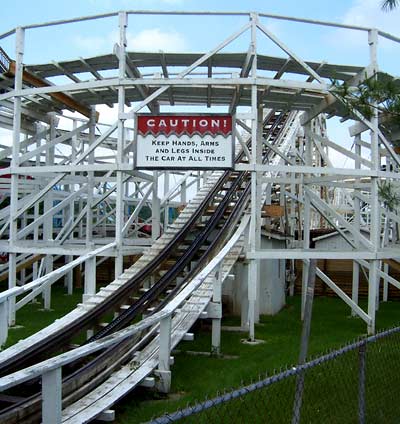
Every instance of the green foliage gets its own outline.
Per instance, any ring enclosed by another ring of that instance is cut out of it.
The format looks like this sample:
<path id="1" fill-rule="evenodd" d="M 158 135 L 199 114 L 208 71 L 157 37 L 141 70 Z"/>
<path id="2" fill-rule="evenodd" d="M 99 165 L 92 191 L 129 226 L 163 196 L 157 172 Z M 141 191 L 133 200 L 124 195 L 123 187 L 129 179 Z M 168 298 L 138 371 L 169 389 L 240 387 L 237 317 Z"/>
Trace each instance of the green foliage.
<path id="1" fill-rule="evenodd" d="M 395 189 L 393 185 L 390 181 L 382 181 L 378 188 L 378 193 L 379 197 L 383 202 L 386 208 L 390 210 L 391 211 L 395 211 L 393 210 L 397 209 L 400 204 L 400 198 L 399 194 L 395 191 Z"/>
<path id="2" fill-rule="evenodd" d="M 387 12 L 394 10 L 395 8 L 399 6 L 399 1 L 397 0 L 384 0 L 383 2 L 382 0 L 381 6 L 382 10 L 386 11 Z"/>
<path id="3" fill-rule="evenodd" d="M 332 80 L 332 86 L 331 93 L 340 100 L 346 107 L 349 114 L 354 115 L 356 111 L 360 113 L 367 119 L 371 119 L 376 108 L 379 113 L 385 114 L 385 124 L 400 126 L 400 86 L 394 77 L 386 73 L 379 73 L 379 74 L 366 79 L 357 86 L 349 86 L 347 82 L 342 83 L 337 80 Z"/>

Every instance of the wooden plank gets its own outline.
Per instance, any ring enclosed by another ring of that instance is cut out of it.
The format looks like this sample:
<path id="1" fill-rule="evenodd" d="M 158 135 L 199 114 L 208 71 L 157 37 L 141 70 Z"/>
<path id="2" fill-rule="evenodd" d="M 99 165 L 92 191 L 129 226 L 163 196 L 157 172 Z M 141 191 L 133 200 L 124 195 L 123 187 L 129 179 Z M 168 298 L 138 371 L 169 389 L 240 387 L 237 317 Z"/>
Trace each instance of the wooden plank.
<path id="1" fill-rule="evenodd" d="M 262 209 L 262 212 L 266 215 L 264 216 L 273 217 L 283 217 L 284 215 L 284 207 L 280 205 L 264 205 Z"/>
<path id="2" fill-rule="evenodd" d="M 400 272 L 400 263 L 392 259 L 387 259 L 383 261 L 385 262 L 384 263 L 388 264 L 389 266 L 399 272 Z"/>
<path id="3" fill-rule="evenodd" d="M 351 296 L 352 290 L 352 260 L 333 260 L 329 259 L 322 261 L 318 261 L 318 266 L 330 279 L 334 281 L 339 288 L 349 296 Z M 317 278 L 315 289 L 315 296 L 321 296 L 336 297 L 335 292 L 325 284 L 321 280 Z M 296 273 L 297 277 L 295 283 L 295 294 L 301 294 L 301 277 L 302 261 L 297 259 L 296 264 Z M 364 298 L 368 297 L 368 282 L 362 273 L 360 273 L 359 294 L 360 298 Z M 400 290 L 389 283 L 389 300 L 400 300 Z M 397 265 L 397 269 L 390 268 L 390 276 L 399 281 L 400 281 L 400 266 L 395 260 L 393 264 Z M 380 299 L 383 295 L 383 283 L 380 286 Z M 390 263 L 390 260 L 385 261 L 386 263 Z M 382 282 L 383 277 L 381 277 Z"/>
<path id="4" fill-rule="evenodd" d="M 19 272 L 27 268 L 28 268 L 34 263 L 44 257 L 44 255 L 36 255 L 31 258 L 19 264 L 16 268 L 16 272 Z M 9 275 L 8 271 L 7 271 L 0 274 L 0 282 L 8 279 L 8 275 Z"/>
<path id="5" fill-rule="evenodd" d="M 10 403 L 10 404 L 14 403 L 18 403 L 24 400 L 26 400 L 26 398 L 18 396 L 14 396 L 1 393 L 0 396 L 0 402 Z"/>
<path id="6" fill-rule="evenodd" d="M 89 118 L 91 117 L 91 108 L 90 108 L 75 100 L 70 96 L 62 92 L 56 93 L 48 93 L 49 96 L 65 105 L 65 106 L 74 110 Z M 40 78 L 25 70 L 23 70 L 23 81 L 36 87 L 50 87 L 51 85 L 47 82 L 41 78 Z M 11 61 L 9 67 L 8 72 L 5 74 L 10 77 L 15 77 L 16 65 L 15 61 Z M 96 111 L 96 122 L 98 122 L 99 117 L 99 113 Z"/>

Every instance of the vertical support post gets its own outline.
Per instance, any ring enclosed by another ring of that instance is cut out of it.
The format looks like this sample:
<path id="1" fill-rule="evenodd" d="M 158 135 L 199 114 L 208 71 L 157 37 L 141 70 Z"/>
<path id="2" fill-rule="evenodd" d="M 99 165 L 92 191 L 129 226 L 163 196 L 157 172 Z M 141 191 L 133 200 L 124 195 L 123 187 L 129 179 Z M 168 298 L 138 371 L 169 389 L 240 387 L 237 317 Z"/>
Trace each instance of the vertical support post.
<path id="1" fill-rule="evenodd" d="M 286 186 L 284 183 L 280 183 L 280 192 L 279 203 L 281 207 L 282 207 L 284 211 L 284 215 L 280 218 L 280 227 L 284 229 L 285 233 L 287 232 L 288 224 L 288 217 L 286 203 L 285 198 Z M 288 174 L 283 172 L 282 176 L 283 178 L 287 178 Z"/>
<path id="2" fill-rule="evenodd" d="M 295 284 L 296 277 L 295 268 L 295 260 L 289 260 L 289 282 L 290 280 L 289 289 L 289 296 L 292 297 L 294 296 Z"/>
<path id="3" fill-rule="evenodd" d="M 384 216 L 383 232 L 381 240 L 381 245 L 382 249 L 384 248 L 387 242 L 389 237 L 389 233 L 390 219 L 388 215 Z M 387 299 L 388 283 L 386 278 L 383 278 L 383 295 L 382 300 L 385 301 L 387 301 Z M 379 308 L 379 298 L 380 292 L 379 288 L 381 279 L 379 274 L 378 278 L 377 297 L 377 303 L 376 310 L 380 309 Z M 379 259 L 378 264 L 378 269 L 381 270 L 382 268 L 383 261 Z M 385 262 L 384 264 L 384 270 L 387 269 Z M 386 300 L 385 299 L 385 293 L 386 295 Z"/>
<path id="4" fill-rule="evenodd" d="M 212 334 L 211 353 L 216 356 L 220 355 L 221 337 L 221 317 L 212 319 Z M 221 304 L 222 300 L 222 262 L 218 267 L 215 277 L 213 281 L 213 303 Z"/>
<path id="5" fill-rule="evenodd" d="M 124 186 L 124 199 L 126 199 L 126 201 L 124 201 L 124 216 L 129 216 L 130 214 L 131 208 L 129 202 L 127 201 L 129 198 L 129 184 L 125 183 Z M 125 130 L 125 140 L 128 139 L 128 135 L 129 133 L 126 127 Z"/>
<path id="6" fill-rule="evenodd" d="M 249 249 L 253 253 L 260 249 L 261 199 L 261 182 L 259 180 L 261 176 L 259 172 L 253 170 L 251 173 L 251 216 L 249 232 Z M 259 283 L 259 260 L 252 259 L 249 261 L 248 288 L 248 301 L 249 305 L 248 310 L 249 336 L 251 341 L 255 341 L 255 324 L 258 320 L 257 295 Z M 257 87 L 254 83 L 251 87 L 251 153 L 250 161 L 253 166 L 260 162 L 261 154 L 261 140 L 259 126 L 259 117 Z M 256 42 L 257 34 L 257 23 L 258 17 L 256 13 L 251 13 L 250 17 L 252 25 L 251 28 L 251 45 L 254 55 L 251 74 L 254 79 L 257 74 L 257 46 Z"/>
<path id="7" fill-rule="evenodd" d="M 25 211 L 20 217 L 20 226 L 21 228 L 25 228 L 28 224 L 28 211 Z M 25 285 L 26 281 L 26 269 L 23 267 L 19 272 L 19 281 L 21 285 Z M 25 154 L 28 150 L 28 146 L 24 147 L 20 147 L 20 154 Z M 24 143 L 28 138 L 28 137 L 26 133 L 22 136 L 24 137 Z M 23 166 L 26 164 L 20 161 L 19 166 Z M 24 183 L 26 179 L 26 176 L 22 176 Z M 26 237 L 27 236 L 25 236 L 21 238 L 25 241 Z"/>
<path id="8" fill-rule="evenodd" d="M 170 389 L 171 381 L 170 362 L 171 340 L 171 315 L 170 315 L 160 321 L 159 351 L 159 362 L 157 374 L 160 376 L 160 381 L 159 390 L 164 393 L 168 393 Z"/>
<path id="9" fill-rule="evenodd" d="M 83 302 L 85 302 L 96 293 L 96 256 L 93 256 L 85 261 L 85 276 L 84 287 Z"/>
<path id="10" fill-rule="evenodd" d="M 88 183 L 87 184 L 87 203 L 86 226 L 86 246 L 90 248 L 93 244 L 93 211 L 92 207 L 93 201 L 94 179 L 94 172 L 90 170 L 87 174 Z M 96 111 L 94 107 L 92 107 L 90 116 L 89 125 L 89 139 L 88 144 L 89 146 L 93 144 L 95 140 Z M 88 164 L 94 164 L 94 151 L 89 154 L 88 160 Z"/>
<path id="11" fill-rule="evenodd" d="M 358 415 L 359 421 L 358 419 L 359 424 L 365 424 L 365 413 L 366 409 L 365 398 L 365 393 L 366 371 L 366 353 L 367 343 L 365 340 L 360 346 L 358 351 L 359 355 L 359 370 L 358 393 Z"/>
<path id="12" fill-rule="evenodd" d="M 116 183 L 117 187 L 116 192 L 116 221 L 115 232 L 116 246 L 115 269 L 115 278 L 122 274 L 123 270 L 123 235 L 122 231 L 124 223 L 124 206 L 123 173 L 120 168 L 124 161 L 125 133 L 125 119 L 123 115 L 125 106 L 125 90 L 124 86 L 118 86 L 118 131 L 117 154 L 117 160 Z M 127 45 L 126 30 L 128 22 L 127 19 L 127 14 L 124 12 L 119 12 L 119 19 L 119 78 L 122 79 L 125 77 L 126 69 L 126 49 Z"/>
<path id="13" fill-rule="evenodd" d="M 14 218 L 17 214 L 18 205 L 19 175 L 16 173 L 19 166 L 20 142 L 21 124 L 21 97 L 17 95 L 14 99 L 13 122 L 13 139 L 11 163 L 12 172 L 11 177 L 10 212 L 10 218 L 9 241 L 10 248 L 14 248 L 17 240 L 17 230 L 18 220 Z M 17 26 L 16 31 L 16 60 L 15 81 L 14 85 L 15 91 L 22 90 L 23 62 L 24 48 L 25 32 L 23 28 Z M 17 255 L 14 251 L 9 254 L 9 265 L 8 288 L 10 289 L 16 286 L 16 261 Z M 11 298 L 9 304 L 9 324 L 14 326 L 16 317 L 15 304 L 15 298 Z"/>
<path id="14" fill-rule="evenodd" d="M 272 183 L 270 183 L 266 186 L 265 193 L 265 204 L 267 205 L 271 205 L 272 203 Z M 265 218 L 267 226 L 270 226 L 271 224 L 271 220 L 273 220 L 269 217 Z"/>
<path id="15" fill-rule="evenodd" d="M 71 162 L 75 162 L 78 148 L 79 141 L 78 143 L 78 137 L 76 133 L 77 126 L 77 122 L 74 118 L 73 123 L 74 136 L 72 136 L 71 143 Z M 72 295 L 73 291 L 74 270 L 70 269 L 72 270 L 68 272 L 67 277 L 67 293 Z M 69 213 L 71 217 L 74 217 L 75 211 L 75 204 L 72 200 L 69 206 Z M 73 261 L 73 256 L 67 256 L 65 261 Z M 77 190 L 75 184 L 70 185 L 71 191 Z M 70 235 L 70 240 L 74 239 L 74 231 L 72 231 Z M 72 171 L 71 176 L 76 175 Z M 81 222 L 79 226 L 80 229 Z"/>
<path id="16" fill-rule="evenodd" d="M 290 233 L 293 237 L 294 236 L 296 227 L 296 204 L 294 200 L 289 198 L 290 202 Z M 290 181 L 291 179 L 290 186 L 290 192 L 294 197 L 296 194 L 296 186 L 295 182 L 296 174 L 292 172 L 290 172 Z"/>
<path id="17" fill-rule="evenodd" d="M 296 222 L 296 203 L 293 199 L 289 199 L 290 203 L 289 214 L 290 217 L 289 222 L 289 233 L 295 240 Z M 296 275 L 295 270 L 295 260 L 290 260 L 290 277 L 289 296 L 293 297 L 294 295 Z M 290 192 L 294 197 L 296 194 L 296 186 L 295 182 L 296 174 L 290 171 Z M 292 246 L 292 241 L 291 243 L 290 238 L 288 242 L 290 247 Z M 294 148 L 297 146 L 294 142 Z"/>
<path id="18" fill-rule="evenodd" d="M 360 266 L 357 261 L 353 260 L 352 285 L 352 299 L 358 306 L 359 290 L 359 284 Z M 353 223 L 355 231 L 360 232 L 360 200 L 357 195 L 360 191 L 357 189 L 355 189 L 355 195 L 353 200 L 354 206 L 354 219 Z M 361 166 L 360 158 L 359 160 L 358 156 L 361 156 L 361 135 L 357 134 L 354 139 L 355 147 L 355 152 L 357 156 L 355 162 L 355 168 L 360 170 Z M 354 242 L 357 248 L 360 246 L 359 240 L 355 238 Z M 351 316 L 357 316 L 356 312 L 351 308 Z M 356 185 L 360 180 L 361 179 L 356 179 Z"/>
<path id="19" fill-rule="evenodd" d="M 28 222 L 27 215 L 28 217 L 28 211 L 25 211 L 21 217 L 21 228 L 25 228 L 27 226 Z M 25 285 L 26 281 L 26 270 L 24 267 L 20 272 L 20 284 Z M 25 153 L 28 151 L 28 147 L 23 148 L 25 149 L 21 149 L 21 153 Z M 28 139 L 27 134 L 24 135 L 25 141 Z M 20 165 L 24 166 L 24 163 L 20 163 Z M 27 177 L 23 177 L 25 181 L 26 178 Z M 23 239 L 26 239 L 26 237 L 23 237 Z"/>
<path id="20" fill-rule="evenodd" d="M 199 191 L 201 187 L 201 171 L 197 171 L 196 181 L 196 185 L 197 191 Z"/>
<path id="21" fill-rule="evenodd" d="M 87 203 L 86 226 L 86 245 L 89 249 L 94 246 L 93 239 L 93 211 L 92 207 L 93 201 L 94 179 L 94 172 L 90 170 L 87 174 Z M 84 285 L 83 302 L 85 302 L 96 293 L 96 257 L 88 258 L 85 263 L 85 276 Z M 89 137 L 88 146 L 92 145 L 95 140 L 96 110 L 92 106 L 89 122 Z M 94 164 L 94 152 L 90 152 L 88 159 L 88 164 Z"/>
<path id="22" fill-rule="evenodd" d="M 103 223 L 103 231 L 104 237 L 107 237 L 107 221 L 106 217 L 107 213 L 107 207 L 105 202 L 103 202 L 102 205 L 103 212 L 104 216 Z M 103 188 L 103 189 L 104 194 L 107 190 L 107 183 L 104 183 Z"/>
<path id="23" fill-rule="evenodd" d="M 50 216 L 45 219 L 43 226 L 43 239 L 47 242 L 51 243 L 53 239 L 53 216 Z M 44 309 L 48 311 L 51 307 L 51 285 L 48 285 L 43 291 Z M 56 132 L 57 120 L 56 116 L 52 113 L 50 121 L 50 131 L 48 136 L 51 141 L 56 138 Z M 53 190 L 50 190 L 46 195 L 44 199 L 44 211 L 51 209 L 53 206 L 53 196 L 54 198 Z M 54 165 L 55 159 L 55 147 L 51 147 L 46 150 L 46 165 Z M 45 256 L 46 272 L 47 273 L 53 272 L 53 256 L 49 254 Z"/>
<path id="24" fill-rule="evenodd" d="M 0 347 L 6 343 L 8 335 L 8 308 L 9 300 L 7 299 L 0 303 Z"/>
<path id="25" fill-rule="evenodd" d="M 44 310 L 50 310 L 51 308 L 51 285 L 47 285 L 44 289 L 42 293 L 44 303 L 43 308 L 44 306 Z M 53 271 L 53 259 L 52 255 L 46 255 L 44 259 L 46 274 L 47 274 Z"/>
<path id="26" fill-rule="evenodd" d="M 169 224 L 169 199 L 165 199 L 164 210 L 164 232 L 165 232 Z M 167 193 L 168 193 L 170 185 L 170 172 L 165 170 L 164 175 L 164 198 Z"/>
<path id="27" fill-rule="evenodd" d="M 15 287 L 16 285 L 16 254 L 10 252 L 9 257 L 9 289 Z M 11 298 L 13 299 L 10 299 L 9 310 L 9 317 L 8 322 L 10 326 L 14 326 L 16 321 L 16 319 L 15 298 Z"/>
<path id="28" fill-rule="evenodd" d="M 378 196 L 378 177 L 371 177 L 371 211 L 370 234 L 370 240 L 373 246 L 374 253 L 377 253 L 380 243 L 381 222 L 380 221 L 380 208 Z M 379 264 L 379 260 L 371 260 L 370 265 L 369 280 L 368 303 L 368 314 L 371 319 L 371 323 L 368 327 L 368 334 L 375 334 L 375 319 L 377 300 L 376 302 L 379 279 L 378 272 Z M 373 116 L 371 120 L 373 127 L 371 134 L 371 169 L 375 171 L 380 171 L 380 160 L 378 130 L 378 111 L 377 107 L 373 107 Z M 369 30 L 368 39 L 370 51 L 370 58 L 374 73 L 378 72 L 377 55 L 377 47 L 378 37 L 377 30 Z M 373 106 L 377 106 L 375 103 Z"/>
<path id="29" fill-rule="evenodd" d="M 306 190 L 303 190 L 304 207 L 303 220 L 303 248 L 307 250 L 310 248 L 310 239 L 311 217 L 311 204 L 309 196 Z M 309 262 L 305 260 L 303 261 L 302 280 L 301 317 L 302 321 L 304 319 L 306 299 L 307 286 L 307 282 L 309 279 Z M 312 146 L 311 127 L 311 123 L 307 123 L 304 128 L 305 134 L 305 143 L 304 147 L 305 155 L 305 166 L 312 166 Z"/>
<path id="30" fill-rule="evenodd" d="M 159 174 L 158 171 L 154 171 L 153 174 L 152 198 L 152 239 L 155 240 L 159 237 L 161 233 L 160 228 L 160 200 L 158 196 L 158 178 Z"/>
<path id="31" fill-rule="evenodd" d="M 45 372 L 42 376 L 42 424 L 61 424 L 62 412 L 62 378 L 61 367 L 53 370 Z"/>
<path id="32" fill-rule="evenodd" d="M 32 281 L 39 277 L 38 273 L 39 269 L 39 261 L 35 261 L 32 268 Z M 36 126 L 36 137 L 37 135 L 36 143 L 36 147 L 40 147 L 41 143 L 41 137 L 39 137 L 38 133 L 41 132 L 42 128 L 38 123 Z M 39 202 L 36 202 L 34 206 L 34 221 L 38 220 L 39 214 Z M 39 226 L 35 226 L 33 233 L 34 242 L 37 242 L 39 239 Z M 40 167 L 40 152 L 38 152 L 35 159 L 35 166 Z M 41 187 L 40 184 L 35 185 L 35 189 L 39 192 Z"/>
<path id="33" fill-rule="evenodd" d="M 83 228 L 83 220 L 81 220 L 79 224 L 78 234 L 78 238 L 81 239 L 83 239 L 83 233 L 84 235 Z M 83 210 L 84 206 L 83 199 L 81 198 L 79 198 L 78 209 L 78 214 Z"/>
<path id="34" fill-rule="evenodd" d="M 187 184 L 186 180 L 182 182 L 181 187 L 181 200 L 182 204 L 186 205 L 187 201 Z"/>
<path id="35" fill-rule="evenodd" d="M 66 278 L 67 293 L 68 295 L 72 295 L 73 293 L 73 270 L 69 271 L 68 271 L 65 278 Z M 72 255 L 68 255 L 64 258 L 66 258 L 66 263 L 71 262 L 73 261 L 73 257 Z"/>
<path id="36" fill-rule="evenodd" d="M 205 171 L 202 172 L 202 175 L 203 185 L 205 184 L 209 176 L 209 172 L 205 170 Z"/>
<path id="37" fill-rule="evenodd" d="M 388 301 L 388 281 L 386 277 L 385 277 L 383 281 L 383 301 L 386 302 Z M 385 263 L 384 264 L 384 270 L 383 268 L 384 273 L 389 274 L 389 264 Z"/>

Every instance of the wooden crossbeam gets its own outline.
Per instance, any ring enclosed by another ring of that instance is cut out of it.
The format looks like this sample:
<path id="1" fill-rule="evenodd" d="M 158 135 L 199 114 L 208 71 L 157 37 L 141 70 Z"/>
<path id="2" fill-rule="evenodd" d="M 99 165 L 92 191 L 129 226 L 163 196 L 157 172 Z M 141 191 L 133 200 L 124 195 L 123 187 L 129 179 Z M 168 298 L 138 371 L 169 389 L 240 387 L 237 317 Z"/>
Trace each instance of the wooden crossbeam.
<path id="1" fill-rule="evenodd" d="M 383 262 L 389 265 L 389 266 L 397 271 L 400 271 L 400 263 L 392 259 L 385 259 Z"/>
<path id="2" fill-rule="evenodd" d="M 44 255 L 36 255 L 19 264 L 16 268 L 16 272 L 19 272 L 27 268 L 28 268 L 34 263 L 38 261 L 44 257 Z M 0 275 L 0 282 L 8 279 L 9 272 L 7 271 L 6 271 L 1 274 Z"/>
<path id="3" fill-rule="evenodd" d="M 49 96 L 65 105 L 66 106 L 76 111 L 89 118 L 91 117 L 91 110 L 90 108 L 75 100 L 68 95 L 62 92 L 56 93 L 49 93 Z M 23 81 L 36 87 L 50 87 L 51 85 L 47 82 L 41 78 L 36 76 L 29 72 L 23 69 Z M 6 74 L 8 76 L 14 77 L 16 70 L 16 63 L 12 60 L 9 65 L 9 68 Z M 98 122 L 99 117 L 99 113 L 96 111 L 96 122 Z"/>

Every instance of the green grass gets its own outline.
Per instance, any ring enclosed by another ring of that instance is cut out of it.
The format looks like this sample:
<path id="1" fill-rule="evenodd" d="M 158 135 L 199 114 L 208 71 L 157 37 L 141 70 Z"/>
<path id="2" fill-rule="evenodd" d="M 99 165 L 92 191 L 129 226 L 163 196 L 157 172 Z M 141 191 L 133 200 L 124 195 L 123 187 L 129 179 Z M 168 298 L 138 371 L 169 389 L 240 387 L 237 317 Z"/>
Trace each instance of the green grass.
<path id="1" fill-rule="evenodd" d="M 62 283 L 58 283 L 52 286 L 52 293 L 51 310 L 43 310 L 43 301 L 41 296 L 38 296 L 35 303 L 30 303 L 18 310 L 16 316 L 16 327 L 10 328 L 8 338 L 5 347 L 8 347 L 25 338 L 54 322 L 54 320 L 63 316 L 70 311 L 75 308 L 76 305 L 82 301 L 82 289 L 74 289 L 73 295 L 67 295 Z"/>
<path id="2" fill-rule="evenodd" d="M 117 409 L 117 424 L 130 424 L 148 421 L 152 417 L 184 407 L 189 403 L 204 400 L 205 396 L 213 397 L 219 392 L 226 389 L 235 388 L 258 379 L 259 375 L 272 374 L 284 367 L 297 362 L 301 330 L 300 313 L 300 297 L 288 298 L 286 307 L 274 317 L 262 316 L 260 322 L 256 327 L 256 338 L 264 340 L 263 344 L 252 346 L 241 343 L 242 339 L 247 337 L 246 333 L 222 331 L 222 354 L 228 356 L 221 358 L 189 355 L 186 351 L 209 352 L 211 347 L 211 333 L 208 325 L 196 325 L 194 342 L 182 342 L 178 347 L 180 353 L 174 354 L 175 363 L 172 369 L 172 386 L 171 395 L 167 397 L 142 389 L 136 390 L 119 403 Z M 350 316 L 349 308 L 339 299 L 318 297 L 314 303 L 309 352 L 310 356 L 315 356 L 332 349 L 337 348 L 361 336 L 366 336 L 366 325 L 362 320 Z M 17 324 L 23 327 L 10 330 L 7 346 L 11 345 L 44 327 L 72 309 L 81 301 L 82 291 L 77 289 L 72 296 L 65 295 L 65 289 L 60 285 L 55 285 L 53 289 L 52 311 L 40 311 L 42 304 L 29 304 L 17 312 Z M 237 422 L 235 414 L 243 413 L 253 422 L 264 422 L 266 412 L 258 418 L 248 414 L 249 401 L 257 405 L 257 400 L 265 391 L 264 389 L 248 396 L 247 402 L 237 401 L 226 404 L 225 412 L 231 410 L 224 419 L 216 422 Z M 344 382 L 325 377 L 318 369 L 311 371 L 326 393 L 333 392 L 348 393 L 349 387 L 355 384 L 356 369 L 351 366 Z M 290 410 L 287 406 L 292 400 L 294 385 L 294 377 L 269 389 L 268 394 L 290 415 Z M 381 305 L 377 317 L 377 330 L 387 328 L 399 323 L 399 302 L 389 302 Z M 325 421 L 327 408 L 337 408 L 337 405 L 321 401 L 315 394 L 315 386 L 306 386 L 306 396 L 314 414 L 318 412 L 321 422 Z M 189 422 L 210 424 L 210 417 L 196 415 Z M 240 325 L 239 318 L 229 317 L 224 319 L 224 325 Z M 345 420 L 347 409 L 335 420 L 331 419 L 325 422 L 353 422 Z M 330 375 L 335 375 L 335 367 L 341 364 L 330 363 L 328 367 Z M 349 364 L 355 364 L 354 352 L 349 354 Z M 283 422 L 270 417 L 269 422 Z M 366 309 L 366 303 L 362 301 L 360 306 Z M 371 373 L 369 379 L 375 376 Z"/>
<path id="3" fill-rule="evenodd" d="M 163 400 L 158 394 L 157 399 L 142 391 L 134 393 L 123 400 L 118 407 L 117 424 L 130 424 L 148 421 L 151 417 L 158 416 L 166 412 L 172 412 L 191 403 L 215 396 L 218 392 L 239 387 L 243 382 L 247 384 L 252 380 L 257 380 L 260 375 L 271 374 L 283 367 L 297 362 L 301 331 L 300 312 L 300 298 L 289 298 L 287 306 L 274 317 L 262 316 L 260 324 L 256 326 L 256 338 L 264 340 L 264 344 L 253 346 L 242 344 L 240 340 L 248 336 L 244 333 L 222 332 L 222 354 L 238 357 L 234 359 L 214 358 L 186 354 L 185 350 L 209 352 L 211 347 L 211 335 L 209 329 L 204 328 L 196 332 L 195 342 L 182 342 L 177 348 L 182 352 L 175 355 L 175 363 L 172 369 L 172 396 Z M 340 299 L 319 297 L 315 299 L 313 313 L 309 351 L 310 356 L 315 356 L 332 349 L 338 348 L 359 337 L 366 335 L 366 324 L 359 319 L 351 317 L 349 309 Z M 399 302 L 389 302 L 382 305 L 377 315 L 377 329 L 387 328 L 399 323 Z M 229 318 L 224 324 L 239 325 L 239 319 Z M 287 399 L 291 398 L 293 386 L 287 386 Z M 335 386 L 330 389 L 324 380 L 322 385 L 328 390 L 335 390 Z M 189 422 L 202 422 L 198 416 Z M 361 302 L 362 307 L 367 306 Z M 233 422 L 238 422 L 232 417 Z M 206 418 L 204 422 L 210 422 Z"/>

